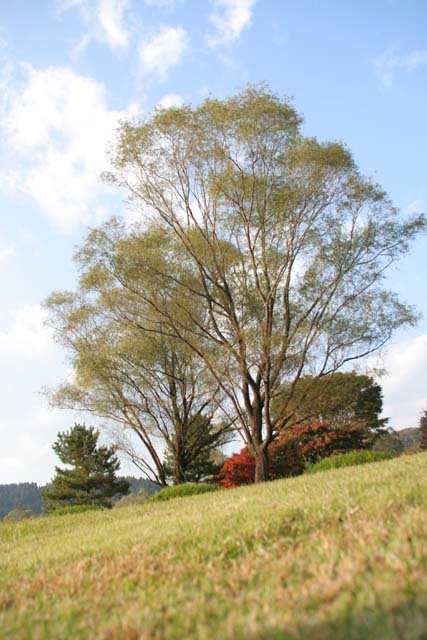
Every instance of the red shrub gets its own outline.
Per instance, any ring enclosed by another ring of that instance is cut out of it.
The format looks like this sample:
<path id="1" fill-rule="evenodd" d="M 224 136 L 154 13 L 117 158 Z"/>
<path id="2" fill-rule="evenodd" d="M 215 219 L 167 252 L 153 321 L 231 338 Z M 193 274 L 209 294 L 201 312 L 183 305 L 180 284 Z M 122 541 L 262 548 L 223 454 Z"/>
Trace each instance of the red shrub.
<path id="1" fill-rule="evenodd" d="M 271 479 L 298 475 L 302 473 L 306 462 L 315 462 L 332 454 L 343 453 L 353 450 L 367 448 L 364 440 L 365 432 L 360 427 L 350 427 L 346 429 L 335 429 L 326 423 L 315 423 L 311 424 L 300 425 L 284 430 L 269 447 Z M 224 464 L 216 478 L 216 484 L 225 488 L 229 488 L 253 483 L 255 476 L 255 459 L 245 446 L 240 452 L 232 455 Z"/>
<path id="2" fill-rule="evenodd" d="M 225 488 L 229 488 L 247 484 L 251 484 L 254 482 L 255 474 L 255 460 L 246 447 L 238 453 L 234 454 L 225 462 L 216 478 L 216 484 Z"/>

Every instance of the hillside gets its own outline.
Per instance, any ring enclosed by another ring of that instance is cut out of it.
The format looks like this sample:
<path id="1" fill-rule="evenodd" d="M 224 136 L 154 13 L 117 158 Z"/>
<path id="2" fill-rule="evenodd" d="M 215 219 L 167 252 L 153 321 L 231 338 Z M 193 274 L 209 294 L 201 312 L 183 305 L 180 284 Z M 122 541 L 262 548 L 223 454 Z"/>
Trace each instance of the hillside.
<path id="1" fill-rule="evenodd" d="M 398 640 L 421 640 L 427 633 L 427 453 L 374 464 L 325 472 L 266 484 L 126 509 L 36 519 L 15 524 L 0 524 L 0 635 L 5 638 L 38 640 L 56 638 L 147 640 L 179 639 L 312 640 Z"/>
<path id="2" fill-rule="evenodd" d="M 0 485 L 0 521 L 12 510 L 18 508 L 31 509 L 36 514 L 40 514 L 43 509 L 42 496 L 41 498 L 40 489 L 36 483 L 28 483 L 10 484 Z"/>

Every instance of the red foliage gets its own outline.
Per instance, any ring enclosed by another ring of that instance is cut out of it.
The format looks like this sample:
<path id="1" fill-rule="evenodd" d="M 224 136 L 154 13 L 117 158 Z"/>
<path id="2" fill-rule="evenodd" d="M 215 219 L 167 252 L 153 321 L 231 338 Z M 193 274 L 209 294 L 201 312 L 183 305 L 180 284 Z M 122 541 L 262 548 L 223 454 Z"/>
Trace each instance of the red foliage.
<path id="1" fill-rule="evenodd" d="M 282 432 L 269 448 L 271 475 L 272 479 L 297 475 L 302 473 L 306 462 L 314 462 L 334 454 L 343 453 L 351 450 L 367 448 L 364 440 L 365 432 L 360 427 L 350 427 L 346 429 L 335 429 L 326 423 L 313 423 L 311 424 L 298 425 Z M 255 460 L 246 446 L 238 453 L 232 455 L 224 464 L 216 478 L 216 484 L 225 488 L 229 488 L 253 483 L 255 476 Z"/>
<path id="2" fill-rule="evenodd" d="M 363 449 L 367 447 L 365 440 L 366 433 L 364 429 L 357 426 L 349 427 L 345 429 L 337 429 L 326 423 L 313 423 L 311 424 L 297 425 L 291 429 L 284 431 L 279 437 L 277 441 L 277 446 L 281 449 L 288 450 L 291 446 L 296 449 L 304 462 L 316 462 L 321 459 L 334 454 L 343 453 L 353 450 Z"/>
<path id="3" fill-rule="evenodd" d="M 229 488 L 254 483 L 255 473 L 255 459 L 250 453 L 246 446 L 239 453 L 233 454 L 230 458 L 226 460 L 219 473 L 216 477 L 216 484 L 225 488 Z"/>

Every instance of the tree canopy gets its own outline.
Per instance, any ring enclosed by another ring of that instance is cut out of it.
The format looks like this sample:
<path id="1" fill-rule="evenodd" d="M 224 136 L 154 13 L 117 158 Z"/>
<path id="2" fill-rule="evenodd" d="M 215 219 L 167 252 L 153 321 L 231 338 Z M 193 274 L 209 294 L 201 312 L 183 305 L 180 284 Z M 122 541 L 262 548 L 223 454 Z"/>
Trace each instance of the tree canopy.
<path id="1" fill-rule="evenodd" d="M 153 231 L 147 234 L 135 228 L 131 234 L 118 220 L 111 220 L 100 229 L 92 230 L 75 257 L 81 273 L 77 292 L 61 292 L 52 294 L 46 302 L 51 325 L 55 328 L 56 339 L 67 349 L 75 376 L 49 394 L 52 404 L 93 413 L 116 424 L 115 437 L 119 448 L 150 478 L 160 485 L 167 484 L 169 474 L 178 484 L 188 476 L 188 467 L 209 455 L 210 450 L 227 441 L 230 431 L 230 421 L 216 418 L 222 393 L 220 386 L 208 372 L 204 361 L 183 342 L 175 337 L 162 318 L 145 302 L 141 293 L 156 285 L 148 267 L 157 262 L 162 249 L 169 252 L 170 240 Z M 167 462 L 161 454 L 162 449 L 168 454 Z"/>
<path id="2" fill-rule="evenodd" d="M 371 376 L 352 372 L 337 372 L 321 377 L 305 376 L 300 378 L 294 388 L 283 387 L 274 403 L 274 412 L 279 414 L 284 406 L 289 416 L 289 422 L 300 423 L 311 421 L 326 422 L 332 427 L 344 429 L 348 427 L 359 427 L 365 430 L 367 438 L 372 438 L 383 431 L 389 418 L 381 418 L 383 403 L 382 387 Z"/>
<path id="3" fill-rule="evenodd" d="M 403 220 L 381 187 L 361 174 L 348 148 L 340 142 L 320 142 L 301 133 L 301 118 L 289 100 L 278 97 L 265 86 L 250 86 L 226 100 L 208 98 L 199 106 L 155 110 L 143 123 L 123 123 L 113 155 L 112 168 L 106 179 L 124 189 L 144 222 L 145 253 L 129 256 L 126 265 L 110 259 L 112 254 L 99 249 L 96 261 L 107 265 L 134 303 L 138 300 L 146 305 L 142 318 L 129 320 L 132 326 L 143 323 L 162 336 L 172 336 L 196 354 L 223 394 L 222 409 L 230 414 L 256 460 L 256 481 L 269 479 L 268 445 L 289 422 L 287 407 L 274 417 L 271 402 L 286 385 L 290 404 L 301 376 L 322 377 L 380 349 L 398 327 L 414 323 L 416 314 L 384 286 L 387 269 L 408 250 L 411 241 L 426 225 L 422 215 Z M 132 267 L 151 274 L 142 290 L 132 287 Z"/>

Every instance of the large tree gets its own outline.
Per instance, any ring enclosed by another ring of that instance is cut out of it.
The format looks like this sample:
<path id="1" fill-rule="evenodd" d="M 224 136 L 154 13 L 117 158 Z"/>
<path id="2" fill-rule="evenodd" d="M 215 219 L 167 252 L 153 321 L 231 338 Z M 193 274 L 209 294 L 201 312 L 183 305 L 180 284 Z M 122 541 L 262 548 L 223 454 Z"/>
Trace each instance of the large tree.
<path id="1" fill-rule="evenodd" d="M 321 143 L 300 133 L 301 118 L 288 100 L 281 99 L 264 86 L 248 88 L 225 100 L 209 98 L 197 107 L 158 109 L 140 124 L 126 123 L 122 125 L 107 180 L 125 190 L 145 221 L 163 226 L 165 235 L 171 233 L 193 279 L 175 268 L 175 260 L 159 262 L 152 270 L 155 287 L 133 293 L 149 304 L 163 319 L 170 332 L 197 354 L 220 386 L 237 420 L 236 424 L 256 461 L 256 482 L 269 479 L 268 445 L 288 422 L 287 410 L 273 419 L 271 408 L 276 392 L 286 384 L 292 390 L 302 375 L 324 376 L 383 347 L 396 328 L 415 322 L 414 312 L 383 286 L 386 269 L 407 251 L 411 240 L 426 225 L 422 215 L 403 221 L 382 188 L 361 175 L 347 147 L 337 142 Z M 171 306 L 168 287 L 180 294 Z M 205 312 L 193 317 L 195 304 Z"/>
<path id="2" fill-rule="evenodd" d="M 167 326 L 137 294 L 151 285 L 143 268 L 134 268 L 135 256 L 142 262 L 150 261 L 150 249 L 139 233 L 129 234 L 118 221 L 112 220 L 102 228 L 90 232 L 83 247 L 75 256 L 80 270 L 80 281 L 76 292 L 53 293 L 46 302 L 50 324 L 54 327 L 56 339 L 67 349 L 74 376 L 49 394 L 54 406 L 89 412 L 117 426 L 114 433 L 116 444 L 149 478 L 161 485 L 166 485 L 171 468 L 174 483 L 185 482 L 190 466 L 228 439 L 230 431 L 229 422 L 216 418 L 221 392 L 220 386 L 206 371 L 206 366 L 193 350 L 172 335 Z M 160 321 L 163 328 L 161 332 L 152 330 Z M 164 458 L 165 452 L 169 453 L 168 466 Z M 126 288 L 121 282 L 126 276 Z"/>
<path id="3" fill-rule="evenodd" d="M 121 464 L 116 455 L 116 448 L 98 445 L 99 433 L 95 428 L 77 424 L 67 432 L 60 432 L 54 444 L 53 449 L 62 463 L 69 466 L 63 469 L 56 466 L 55 470 L 56 474 L 50 487 L 42 489 L 42 495 L 48 512 L 64 506 L 91 505 L 97 505 L 111 507 L 113 496 L 127 493 L 130 485 L 125 479 L 115 476 Z"/>

